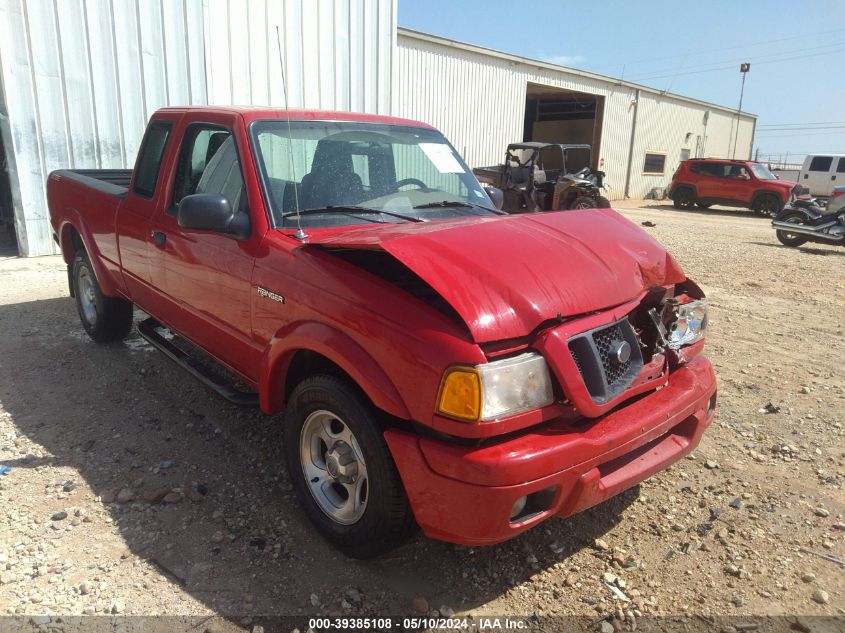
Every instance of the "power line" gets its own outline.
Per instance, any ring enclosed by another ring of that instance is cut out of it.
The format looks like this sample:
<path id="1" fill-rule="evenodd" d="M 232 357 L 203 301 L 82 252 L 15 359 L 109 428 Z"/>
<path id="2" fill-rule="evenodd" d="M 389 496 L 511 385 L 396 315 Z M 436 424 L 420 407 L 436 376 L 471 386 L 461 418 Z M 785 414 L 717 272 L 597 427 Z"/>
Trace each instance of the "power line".
<path id="1" fill-rule="evenodd" d="M 820 131 L 840 129 L 845 128 L 845 124 L 840 124 L 838 125 L 807 127 L 778 128 L 762 129 L 758 128 L 758 132 L 772 133 L 781 132 L 804 131 Z"/>
<path id="2" fill-rule="evenodd" d="M 672 73 L 647 77 L 639 77 L 631 78 L 630 81 L 640 82 L 684 75 L 699 74 L 723 70 L 732 69 L 736 66 L 736 63 L 732 63 L 723 66 L 699 70 Z M 828 51 L 785 57 L 771 60 L 757 61 L 753 62 L 756 66 L 812 57 L 823 56 L 845 51 L 845 47 Z"/>
<path id="3" fill-rule="evenodd" d="M 779 129 L 826 129 L 826 126 L 832 126 L 845 125 L 845 121 L 838 122 L 827 122 L 809 123 L 769 124 L 759 125 L 757 129 L 770 129 L 774 130 Z"/>
<path id="4" fill-rule="evenodd" d="M 831 30 L 806 34 L 779 37 L 775 37 L 755 42 L 727 47 L 719 47 L 718 51 L 724 51 L 741 49 L 763 45 L 769 45 L 787 40 L 800 39 L 805 39 L 809 37 L 817 38 L 821 36 L 845 31 L 845 28 L 839 28 Z M 656 57 L 638 59 L 630 61 L 626 61 L 626 65 L 639 64 L 645 62 L 676 58 L 676 56 L 661 55 Z M 714 49 L 710 48 L 707 49 L 699 49 L 695 51 L 687 51 L 692 54 L 703 53 L 712 53 Z"/>
<path id="5" fill-rule="evenodd" d="M 811 133 L 803 132 L 805 133 L 791 134 L 766 134 L 765 137 L 767 139 L 794 137 L 820 136 L 822 135 L 829 136 L 832 134 L 829 132 L 809 132 Z M 835 133 L 833 134 L 845 134 L 845 125 L 843 128 L 843 132 Z M 764 136 L 761 132 L 758 136 Z"/>
<path id="6" fill-rule="evenodd" d="M 789 55 L 797 53 L 801 54 L 806 52 L 817 51 L 825 49 L 842 47 L 842 42 L 835 42 L 826 44 L 789 50 L 751 56 L 752 55 L 746 55 L 742 57 L 715 60 L 710 62 L 687 67 L 694 70 L 702 69 L 729 64 L 739 63 L 743 61 L 747 61 L 749 57 L 756 63 L 760 63 L 768 58 L 777 58 L 785 54 Z M 638 77 L 643 78 L 648 78 L 657 73 L 669 73 L 679 68 L 678 66 L 674 66 L 665 69 L 652 71 L 639 75 L 634 74 L 633 81 Z M 680 67 L 685 67 L 686 63 L 682 63 Z"/>

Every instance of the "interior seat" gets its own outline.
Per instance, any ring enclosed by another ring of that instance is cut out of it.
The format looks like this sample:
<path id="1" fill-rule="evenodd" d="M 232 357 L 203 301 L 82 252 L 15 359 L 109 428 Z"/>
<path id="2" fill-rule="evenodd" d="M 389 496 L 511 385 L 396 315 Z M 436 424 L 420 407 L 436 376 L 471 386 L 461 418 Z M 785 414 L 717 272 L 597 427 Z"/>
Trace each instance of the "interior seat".
<path id="1" fill-rule="evenodd" d="M 365 197 L 362 180 L 354 171 L 347 142 L 323 140 L 318 144 L 311 167 L 311 171 L 303 177 L 300 191 L 302 208 L 319 208 L 327 206 L 356 205 Z"/>

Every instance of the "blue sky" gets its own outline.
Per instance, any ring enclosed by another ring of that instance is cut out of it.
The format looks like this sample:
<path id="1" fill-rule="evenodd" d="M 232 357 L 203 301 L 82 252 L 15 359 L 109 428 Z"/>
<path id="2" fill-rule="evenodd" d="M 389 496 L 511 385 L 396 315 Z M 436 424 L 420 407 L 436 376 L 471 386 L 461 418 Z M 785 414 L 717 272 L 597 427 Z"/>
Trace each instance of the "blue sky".
<path id="1" fill-rule="evenodd" d="M 732 107 L 738 106 L 741 79 L 739 62 L 752 63 L 746 82 L 742 110 L 759 115 L 756 145 L 762 154 L 800 156 L 807 153 L 826 152 L 845 153 L 845 0 L 761 0 L 689 2 L 674 0 L 589 2 L 490 0 L 398 0 L 398 21 L 401 26 L 507 52 L 617 77 L 676 93 Z"/>

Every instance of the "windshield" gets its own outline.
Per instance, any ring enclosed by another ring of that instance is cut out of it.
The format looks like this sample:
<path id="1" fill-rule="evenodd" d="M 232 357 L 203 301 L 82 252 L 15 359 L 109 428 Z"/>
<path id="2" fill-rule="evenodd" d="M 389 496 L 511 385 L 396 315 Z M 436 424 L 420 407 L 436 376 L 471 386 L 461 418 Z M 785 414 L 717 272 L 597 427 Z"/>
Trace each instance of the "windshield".
<path id="1" fill-rule="evenodd" d="M 409 126 L 356 122 L 312 121 L 291 121 L 289 139 L 288 122 L 283 120 L 254 121 L 250 129 L 266 194 L 277 227 L 296 227 L 297 197 L 303 227 L 323 227 L 382 222 L 422 221 L 471 215 L 490 215 L 496 213 L 490 200 L 466 165 L 441 134 L 433 130 Z"/>
<path id="2" fill-rule="evenodd" d="M 749 165 L 751 170 L 758 179 L 765 180 L 777 180 L 776 176 L 764 166 L 765 165 L 752 163 Z"/>

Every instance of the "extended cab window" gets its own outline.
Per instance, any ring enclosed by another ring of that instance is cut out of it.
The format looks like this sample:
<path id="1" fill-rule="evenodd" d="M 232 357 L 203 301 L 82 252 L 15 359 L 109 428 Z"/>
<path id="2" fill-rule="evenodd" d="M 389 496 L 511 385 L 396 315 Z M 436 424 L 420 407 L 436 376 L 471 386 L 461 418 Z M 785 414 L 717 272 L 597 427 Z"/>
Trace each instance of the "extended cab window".
<path id="1" fill-rule="evenodd" d="M 220 126 L 208 124 L 195 124 L 188 128 L 180 153 L 173 199 L 174 208 L 185 196 L 197 193 L 217 193 L 226 197 L 234 209 L 244 211 L 246 202 L 246 197 L 243 191 L 243 181 L 240 164 L 234 137 L 228 129 Z"/>
<path id="2" fill-rule="evenodd" d="M 150 124 L 142 144 L 137 164 L 133 187 L 133 191 L 139 195 L 150 198 L 154 195 L 163 156 L 172 126 L 170 121 L 156 120 Z"/>

